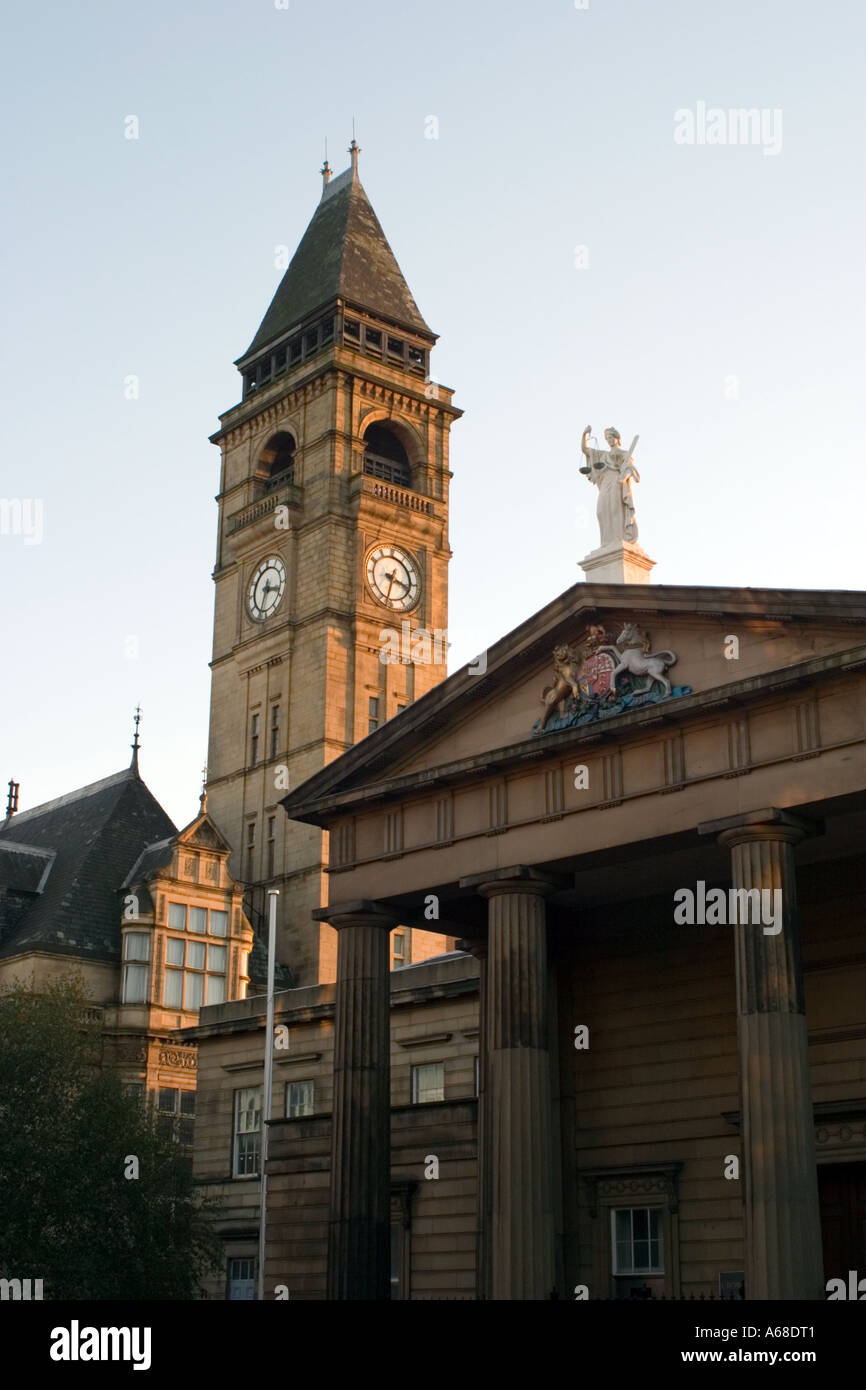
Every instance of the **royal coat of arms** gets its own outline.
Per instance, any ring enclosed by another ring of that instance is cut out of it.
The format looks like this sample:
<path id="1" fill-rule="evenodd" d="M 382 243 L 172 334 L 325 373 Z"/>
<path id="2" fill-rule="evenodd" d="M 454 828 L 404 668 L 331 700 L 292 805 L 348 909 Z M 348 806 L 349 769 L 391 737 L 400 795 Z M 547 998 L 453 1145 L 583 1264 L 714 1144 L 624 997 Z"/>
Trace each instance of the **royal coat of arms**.
<path id="1" fill-rule="evenodd" d="M 632 623 L 626 623 L 615 643 L 610 643 L 604 627 L 591 625 L 578 645 L 562 644 L 554 649 L 554 682 L 542 691 L 543 714 L 533 727 L 533 735 L 583 724 L 666 698 L 691 693 L 691 686 L 672 686 L 666 671 L 678 661 L 672 650 L 652 651 L 649 636 Z"/>

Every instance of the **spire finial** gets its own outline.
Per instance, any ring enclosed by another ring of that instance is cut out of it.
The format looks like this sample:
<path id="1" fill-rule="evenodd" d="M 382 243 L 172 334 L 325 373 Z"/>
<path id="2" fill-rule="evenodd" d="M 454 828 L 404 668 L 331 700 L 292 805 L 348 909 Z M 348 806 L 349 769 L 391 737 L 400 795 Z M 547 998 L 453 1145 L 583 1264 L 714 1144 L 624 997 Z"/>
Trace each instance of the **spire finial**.
<path id="1" fill-rule="evenodd" d="M 12 779 L 10 779 L 8 785 L 8 797 L 6 811 L 6 820 L 10 819 L 17 812 L 20 784 Z"/>
<path id="2" fill-rule="evenodd" d="M 138 753 L 140 745 L 139 734 L 139 728 L 141 720 L 141 707 L 139 702 L 136 707 L 134 715 L 134 741 L 132 746 L 132 759 L 130 765 L 137 773 L 138 770 Z"/>
<path id="3" fill-rule="evenodd" d="M 332 176 L 332 171 L 329 164 L 327 156 L 327 140 L 325 143 L 325 157 L 323 165 L 320 171 L 323 179 L 323 194 Z"/>
<path id="4" fill-rule="evenodd" d="M 354 134 L 354 117 L 353 120 L 353 136 L 352 141 L 349 147 L 349 151 L 351 158 L 351 167 L 353 177 L 357 176 L 358 170 L 358 157 L 361 151 L 356 141 Z"/>
<path id="5" fill-rule="evenodd" d="M 206 814 L 207 808 L 207 771 L 208 773 L 207 762 L 202 766 L 202 788 L 200 796 L 200 815 Z"/>

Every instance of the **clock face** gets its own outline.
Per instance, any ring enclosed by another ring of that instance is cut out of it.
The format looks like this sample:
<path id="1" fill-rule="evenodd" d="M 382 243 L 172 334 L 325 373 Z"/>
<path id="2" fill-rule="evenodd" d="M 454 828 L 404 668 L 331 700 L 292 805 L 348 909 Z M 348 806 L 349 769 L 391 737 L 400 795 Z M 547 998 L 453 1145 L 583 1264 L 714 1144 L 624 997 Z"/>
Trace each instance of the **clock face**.
<path id="1" fill-rule="evenodd" d="M 286 579 L 286 570 L 283 562 L 279 557 L 271 556 L 263 560 L 255 570 L 248 588 L 248 609 L 251 617 L 257 621 L 263 621 L 273 614 L 281 601 L 285 589 Z"/>
<path id="2" fill-rule="evenodd" d="M 371 592 L 378 601 L 393 611 L 408 612 L 416 606 L 420 597 L 420 577 L 416 562 L 408 553 L 398 546 L 384 545 L 376 547 L 368 553 L 366 561 L 366 579 Z"/>

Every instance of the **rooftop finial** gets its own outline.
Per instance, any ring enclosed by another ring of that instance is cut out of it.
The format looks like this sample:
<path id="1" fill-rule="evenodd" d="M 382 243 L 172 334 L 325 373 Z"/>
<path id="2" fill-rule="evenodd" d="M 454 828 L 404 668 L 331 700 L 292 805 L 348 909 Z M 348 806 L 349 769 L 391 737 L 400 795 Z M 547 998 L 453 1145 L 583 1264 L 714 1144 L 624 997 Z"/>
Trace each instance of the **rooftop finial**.
<path id="1" fill-rule="evenodd" d="M 352 141 L 349 147 L 349 151 L 351 158 L 351 166 L 353 177 L 357 175 L 358 171 L 358 157 L 361 151 L 356 141 L 353 133 Z M 354 119 L 353 121 L 353 132 L 354 130 Z"/>
<path id="2" fill-rule="evenodd" d="M 6 812 L 6 818 L 9 819 L 15 814 L 18 808 L 18 799 L 20 784 L 10 779 L 8 785 L 8 798 Z"/>
<path id="3" fill-rule="evenodd" d="M 141 706 L 137 703 L 134 716 L 134 741 L 132 746 L 132 758 L 130 766 L 137 772 L 138 770 L 138 753 L 140 745 L 139 736 L 139 728 L 141 720 Z"/>
<path id="4" fill-rule="evenodd" d="M 208 770 L 206 762 L 202 769 L 202 788 L 200 796 L 200 814 L 206 814 L 207 808 L 207 774 Z"/>
<path id="5" fill-rule="evenodd" d="M 320 171 L 323 179 L 323 193 L 332 176 L 332 171 L 328 162 L 326 150 L 325 160 Z"/>

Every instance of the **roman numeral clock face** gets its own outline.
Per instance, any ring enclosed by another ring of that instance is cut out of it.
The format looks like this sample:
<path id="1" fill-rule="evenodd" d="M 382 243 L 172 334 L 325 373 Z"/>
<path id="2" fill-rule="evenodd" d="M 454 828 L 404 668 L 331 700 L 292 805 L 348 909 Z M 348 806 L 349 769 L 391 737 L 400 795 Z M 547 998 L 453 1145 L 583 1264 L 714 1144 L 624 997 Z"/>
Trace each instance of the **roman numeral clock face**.
<path id="1" fill-rule="evenodd" d="M 378 602 L 396 612 L 408 612 L 416 606 L 420 597 L 420 578 L 417 564 L 409 554 L 398 546 L 378 546 L 368 553 L 366 561 L 366 580 L 371 592 Z"/>
<path id="2" fill-rule="evenodd" d="M 278 556 L 270 556 L 261 561 L 250 580 L 247 597 L 248 610 L 251 617 L 257 621 L 264 621 L 274 613 L 279 605 L 284 594 L 286 582 L 286 570 L 283 562 Z"/>

